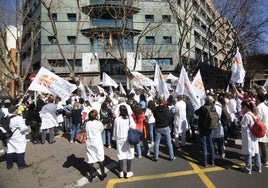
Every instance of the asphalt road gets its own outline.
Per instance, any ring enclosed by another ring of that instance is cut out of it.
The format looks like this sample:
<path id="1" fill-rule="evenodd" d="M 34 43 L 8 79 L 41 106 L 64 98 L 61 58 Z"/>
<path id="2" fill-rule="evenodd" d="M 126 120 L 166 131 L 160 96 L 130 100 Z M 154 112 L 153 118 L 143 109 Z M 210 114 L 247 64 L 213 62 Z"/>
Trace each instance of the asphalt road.
<path id="1" fill-rule="evenodd" d="M 164 188 L 183 187 L 188 188 L 216 187 L 233 188 L 238 187 L 249 188 L 253 187 L 256 188 L 267 187 L 268 183 L 268 168 L 263 168 L 261 174 L 254 171 L 250 176 L 240 171 L 240 167 L 244 165 L 241 153 L 241 146 L 236 144 L 226 144 L 226 159 L 216 159 L 215 166 L 206 168 L 200 165 L 200 148 L 198 142 L 189 144 L 183 149 L 181 148 L 175 149 L 176 160 L 169 162 L 164 145 L 161 144 L 159 160 L 155 162 L 144 156 L 140 159 L 136 158 L 133 161 L 133 168 L 134 176 L 127 179 L 119 179 L 117 176 L 117 160 L 116 153 L 114 148 L 109 149 L 105 147 L 107 178 L 102 182 L 97 176 L 92 182 L 88 182 L 87 175 L 87 164 L 85 161 L 86 153 L 84 144 L 70 144 L 66 138 L 59 135 L 56 139 L 56 143 L 50 145 L 47 143 L 43 145 L 40 144 L 34 145 L 30 142 L 27 143 L 26 156 L 26 162 L 33 165 L 29 168 L 20 170 L 15 166 L 9 170 L 6 169 L 5 155 L 0 155 L 0 188 L 32 188 L 72 188 L 76 187 L 93 188 L 135 188 L 140 187 L 144 188 L 159 187 Z M 98 165 L 95 166 L 98 172 Z"/>

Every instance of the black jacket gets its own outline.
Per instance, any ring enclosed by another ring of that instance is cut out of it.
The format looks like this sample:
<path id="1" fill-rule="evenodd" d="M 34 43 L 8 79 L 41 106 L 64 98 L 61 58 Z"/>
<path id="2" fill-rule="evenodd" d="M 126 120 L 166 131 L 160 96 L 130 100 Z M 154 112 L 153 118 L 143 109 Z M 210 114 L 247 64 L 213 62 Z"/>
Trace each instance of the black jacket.
<path id="1" fill-rule="evenodd" d="M 168 108 L 169 107 L 167 107 L 163 105 L 160 105 L 156 107 L 153 112 L 155 118 L 156 128 L 162 128 L 169 127 L 170 116 L 170 112 Z"/>

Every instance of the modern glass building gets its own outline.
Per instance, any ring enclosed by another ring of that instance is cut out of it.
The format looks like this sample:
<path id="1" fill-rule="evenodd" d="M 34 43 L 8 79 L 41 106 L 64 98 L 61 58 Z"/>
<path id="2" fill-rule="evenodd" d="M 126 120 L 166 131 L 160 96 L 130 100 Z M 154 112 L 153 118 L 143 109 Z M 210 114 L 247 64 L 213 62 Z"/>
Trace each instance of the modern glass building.
<path id="1" fill-rule="evenodd" d="M 38 71 L 40 67 L 44 67 L 55 72 L 66 79 L 71 81 L 70 68 L 74 70 L 75 76 L 81 80 L 85 85 L 96 85 L 100 83 L 102 72 L 106 73 L 119 83 L 126 84 L 129 72 L 135 70 L 141 72 L 149 77 L 153 77 L 155 62 L 161 67 L 163 73 L 171 73 L 178 75 L 183 64 L 189 72 L 189 74 L 198 68 L 197 64 L 203 63 L 213 67 L 218 67 L 224 55 L 216 52 L 220 45 L 221 29 L 216 32 L 217 24 L 212 22 L 218 15 L 209 0 L 193 0 L 189 1 L 171 0 L 83 0 L 79 1 L 67 0 L 61 0 L 55 1 L 51 4 L 47 1 L 46 7 L 41 4 L 39 0 L 24 0 L 23 10 L 27 15 L 23 21 L 22 51 L 23 67 L 31 60 L 31 47 L 33 48 L 32 67 L 32 72 Z M 232 42 L 232 38 L 228 39 Z"/>

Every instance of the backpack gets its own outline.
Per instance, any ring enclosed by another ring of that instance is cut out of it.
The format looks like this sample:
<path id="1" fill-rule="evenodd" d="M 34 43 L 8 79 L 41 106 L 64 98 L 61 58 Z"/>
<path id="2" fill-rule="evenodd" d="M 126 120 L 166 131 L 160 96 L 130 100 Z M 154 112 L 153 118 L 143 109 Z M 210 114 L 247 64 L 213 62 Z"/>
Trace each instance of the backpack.
<path id="1" fill-rule="evenodd" d="M 250 114 L 253 119 L 254 123 L 252 127 L 251 128 L 248 124 L 248 126 L 251 132 L 255 137 L 260 138 L 264 137 L 266 133 L 266 125 L 260 120 L 255 117 L 251 114 Z"/>
<path id="2" fill-rule="evenodd" d="M 227 108 L 222 108 L 221 121 L 223 125 L 227 125 L 231 123 L 231 117 L 228 111 L 227 112 Z"/>
<path id="3" fill-rule="evenodd" d="M 206 122 L 204 122 L 204 126 L 208 129 L 214 129 L 218 127 L 219 123 L 219 116 L 216 110 L 215 106 L 211 106 L 213 105 L 209 106 L 205 105 L 205 109 L 207 110 L 207 114 L 206 119 L 205 117 Z"/>
<path id="4" fill-rule="evenodd" d="M 2 116 L 0 119 L 0 140 L 6 140 L 6 139 L 11 137 L 16 130 L 17 128 L 12 132 L 9 125 L 10 121 L 10 119 L 11 119 L 17 115 L 11 115 L 13 116 L 6 117 Z"/>
<path id="5" fill-rule="evenodd" d="M 106 124 L 110 122 L 111 120 L 111 116 L 108 110 L 104 109 L 101 109 L 100 112 L 100 119 L 103 124 Z"/>

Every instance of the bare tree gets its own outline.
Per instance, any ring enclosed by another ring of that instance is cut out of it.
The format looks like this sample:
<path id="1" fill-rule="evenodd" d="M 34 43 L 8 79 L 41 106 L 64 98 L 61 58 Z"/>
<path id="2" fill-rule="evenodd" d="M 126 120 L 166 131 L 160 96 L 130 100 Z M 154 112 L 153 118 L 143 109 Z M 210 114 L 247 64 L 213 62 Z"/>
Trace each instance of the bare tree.
<path id="1" fill-rule="evenodd" d="M 28 78 L 30 69 L 32 65 L 33 48 L 34 44 L 35 37 L 32 31 L 30 33 L 30 41 L 31 45 L 30 52 L 30 58 L 25 70 L 22 73 L 21 64 L 21 25 L 21 21 L 26 18 L 26 15 L 24 14 L 19 2 L 16 0 L 17 4 L 14 11 L 15 16 L 16 20 L 10 20 L 7 13 L 4 13 L 1 23 L 2 28 L 0 32 L 0 63 L 1 69 L 0 67 L 0 72 L 4 79 L 1 80 L 3 88 L 2 93 L 4 95 L 15 95 L 19 93 L 24 93 L 24 83 Z M 11 94 L 4 80 L 9 80 L 14 83 L 15 90 Z M 9 40 L 15 41 L 15 46 L 12 48 L 8 47 L 7 34 L 9 34 Z M 16 27 L 15 31 L 11 29 Z M 15 26 L 11 26 L 13 23 Z M 14 16 L 11 17 L 14 18 Z"/>

